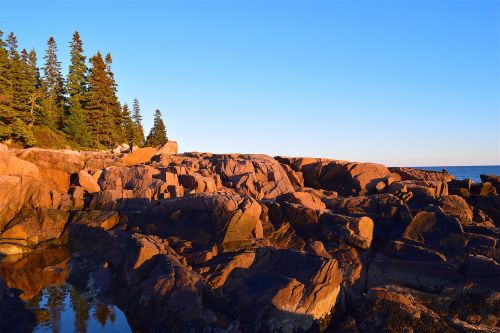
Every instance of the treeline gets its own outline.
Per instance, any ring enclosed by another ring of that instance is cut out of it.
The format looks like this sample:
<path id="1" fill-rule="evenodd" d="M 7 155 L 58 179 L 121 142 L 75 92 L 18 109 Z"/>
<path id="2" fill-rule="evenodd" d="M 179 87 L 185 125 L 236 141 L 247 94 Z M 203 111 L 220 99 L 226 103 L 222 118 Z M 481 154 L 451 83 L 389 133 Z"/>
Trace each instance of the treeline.
<path id="1" fill-rule="evenodd" d="M 76 148 L 92 148 L 96 149 L 111 148 L 122 143 L 130 143 L 141 146 L 145 145 L 154 146 L 167 142 L 165 126 L 162 120 L 160 111 L 156 110 L 154 126 L 145 140 L 139 101 L 134 99 L 131 111 L 126 103 L 122 106 L 117 97 L 117 86 L 112 69 L 112 58 L 109 53 L 104 56 L 99 52 L 90 58 L 88 68 L 82 42 L 78 32 L 74 32 L 70 47 L 70 63 L 67 77 L 63 78 L 61 64 L 58 60 L 56 42 L 52 36 L 48 40 L 41 74 L 37 64 L 37 55 L 34 49 L 28 52 L 25 48 L 19 52 L 16 36 L 11 32 L 4 41 L 0 30 L 0 141 L 6 141 L 26 147 L 33 146 L 50 146 L 54 147 L 69 146 Z"/>

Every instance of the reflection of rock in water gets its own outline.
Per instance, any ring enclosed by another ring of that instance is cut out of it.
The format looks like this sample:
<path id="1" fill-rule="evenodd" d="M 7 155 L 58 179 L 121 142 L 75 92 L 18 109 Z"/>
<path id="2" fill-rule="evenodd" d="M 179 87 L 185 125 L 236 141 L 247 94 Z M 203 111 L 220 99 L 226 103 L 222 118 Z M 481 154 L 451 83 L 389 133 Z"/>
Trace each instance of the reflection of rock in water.
<path id="1" fill-rule="evenodd" d="M 69 251 L 64 247 L 57 248 L 43 249 L 36 250 L 26 255 L 18 256 L 7 256 L 0 264 L 0 272 L 1 276 L 0 283 L 0 332 L 32 332 L 36 325 L 54 332 L 61 332 L 62 323 L 64 311 L 71 311 L 74 315 L 73 331 L 77 333 L 86 333 L 89 325 L 89 320 L 94 320 L 104 327 L 108 324 L 115 324 L 115 306 L 105 304 L 94 298 L 88 298 L 91 293 L 83 295 L 70 285 L 65 283 L 69 273 Z"/>
<path id="2" fill-rule="evenodd" d="M 28 300 L 33 298 L 38 295 L 43 287 L 51 285 L 64 285 L 66 279 L 69 273 L 68 263 L 69 257 L 69 251 L 64 247 L 35 250 L 27 255 L 21 256 L 8 256 L 0 265 L 0 274 L 9 288 L 16 288 L 23 292 L 20 297 L 24 300 Z"/>

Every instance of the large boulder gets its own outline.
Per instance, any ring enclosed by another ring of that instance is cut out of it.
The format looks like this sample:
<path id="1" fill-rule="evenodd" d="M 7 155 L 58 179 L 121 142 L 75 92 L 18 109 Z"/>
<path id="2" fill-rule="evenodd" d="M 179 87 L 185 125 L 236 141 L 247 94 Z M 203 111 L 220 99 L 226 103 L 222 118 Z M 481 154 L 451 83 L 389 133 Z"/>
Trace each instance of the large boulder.
<path id="1" fill-rule="evenodd" d="M 51 208 L 55 209 L 60 208 L 61 200 L 61 194 L 56 191 L 42 181 L 29 176 L 11 176 L 5 175 L 0 177 L 0 231 L 3 231 L 6 225 L 24 208 Z"/>
<path id="2" fill-rule="evenodd" d="M 88 193 L 95 193 L 100 191 L 101 190 L 99 185 L 97 181 L 93 176 L 89 174 L 87 170 L 80 170 L 78 174 L 78 181 L 79 185 L 85 189 Z"/>
<path id="3" fill-rule="evenodd" d="M 165 237 L 172 236 L 177 236 L 191 241 L 198 246 L 208 246 L 214 243 L 221 243 L 227 249 L 237 248 L 257 238 L 263 238 L 263 230 L 260 218 L 262 207 L 256 200 L 250 197 L 229 192 L 215 192 L 213 193 L 201 194 L 161 201 L 158 206 L 151 207 L 143 211 L 142 216 L 155 226 L 157 234 Z"/>
<path id="4" fill-rule="evenodd" d="M 20 151 L 19 156 L 22 159 L 30 162 L 36 165 L 41 169 L 51 169 L 63 171 L 69 174 L 76 173 L 82 169 L 83 169 L 85 163 L 82 155 L 78 151 L 68 150 L 53 150 L 34 148 L 24 150 Z"/>
<path id="5" fill-rule="evenodd" d="M 145 148 L 140 148 L 135 150 L 131 153 L 126 155 L 119 159 L 119 162 L 126 166 L 131 166 L 143 163 L 149 162 L 152 158 L 152 157 L 156 155 L 158 151 L 157 148 L 153 147 L 143 147 Z"/>
<path id="6" fill-rule="evenodd" d="M 449 195 L 447 196 L 439 197 L 438 204 L 446 214 L 458 218 L 461 224 L 466 225 L 472 221 L 473 217 L 473 212 L 468 204 L 462 197 L 455 195 Z"/>
<path id="7" fill-rule="evenodd" d="M 0 175 L 10 175 L 27 176 L 35 178 L 38 178 L 40 174 L 39 168 L 34 164 L 30 162 L 21 159 L 15 156 L 13 152 L 8 151 L 0 152 Z"/>
<path id="8" fill-rule="evenodd" d="M 374 224 L 372 219 L 368 217 L 352 217 L 336 214 L 326 213 L 321 215 L 319 222 L 318 236 L 325 241 L 333 241 L 339 244 L 349 244 L 364 249 L 368 249 L 371 245 L 373 236 Z"/>
<path id="9" fill-rule="evenodd" d="M 215 172 L 220 175 L 223 182 L 237 191 L 254 197 L 258 199 L 272 199 L 282 194 L 293 192 L 295 191 L 283 167 L 274 159 L 265 155 L 213 155 L 210 160 Z"/>
<path id="10" fill-rule="evenodd" d="M 424 181 L 439 181 L 446 182 L 454 179 L 452 176 L 446 173 L 419 169 L 403 167 L 392 167 L 388 169 L 393 173 L 395 173 L 399 175 L 403 181 L 407 180 Z"/>
<path id="11" fill-rule="evenodd" d="M 245 331 L 250 332 L 286 332 L 319 331 L 321 327 L 325 327 L 334 308 L 340 291 L 341 277 L 336 260 L 288 250 L 277 250 L 267 247 L 257 249 L 255 254 L 236 255 L 221 267 L 232 267 L 231 272 L 224 271 L 224 279 L 208 266 L 202 274 L 215 297 L 225 304 L 224 309 L 239 316 Z M 228 259 L 220 258 L 222 262 Z M 216 265 L 216 262 L 209 265 Z"/>
<path id="12" fill-rule="evenodd" d="M 8 226 L 0 235 L 0 254 L 9 255 L 29 252 L 38 245 L 45 242 L 58 239 L 61 235 L 68 220 L 69 212 L 59 210 L 45 209 L 25 209 L 11 221 Z"/>
<path id="13" fill-rule="evenodd" d="M 304 165 L 300 170 L 304 176 L 304 184 L 309 187 L 335 191 L 342 195 L 346 196 L 356 194 L 360 192 L 365 193 L 370 191 L 374 191 L 377 183 L 390 176 L 390 171 L 383 165 L 371 163 L 354 163 L 342 161 L 330 160 L 332 161 L 320 161 Z"/>
<path id="14" fill-rule="evenodd" d="M 431 243 L 436 243 L 448 237 L 453 234 L 463 234 L 463 229 L 459 221 L 455 217 L 451 217 L 445 214 L 442 209 L 438 207 L 431 206 L 425 211 L 419 212 L 412 220 L 404 232 L 404 237 L 415 241 Z"/>

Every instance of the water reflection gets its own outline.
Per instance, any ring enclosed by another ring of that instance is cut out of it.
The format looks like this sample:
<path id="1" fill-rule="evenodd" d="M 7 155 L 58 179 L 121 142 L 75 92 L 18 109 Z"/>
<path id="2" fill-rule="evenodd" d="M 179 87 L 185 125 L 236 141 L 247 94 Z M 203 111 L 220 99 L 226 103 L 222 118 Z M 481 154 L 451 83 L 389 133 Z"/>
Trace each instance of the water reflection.
<path id="1" fill-rule="evenodd" d="M 68 264 L 70 256 L 66 248 L 55 248 L 35 251 L 25 256 L 7 257 L 0 262 L 0 274 L 9 288 L 15 288 L 22 291 L 19 297 L 26 302 L 26 308 L 36 313 L 37 322 L 34 332 L 49 332 L 56 333 L 75 332 L 79 333 L 110 332 L 131 332 L 124 313 L 114 305 L 108 304 L 91 295 L 82 294 L 72 286 L 66 283 L 69 272 Z"/>

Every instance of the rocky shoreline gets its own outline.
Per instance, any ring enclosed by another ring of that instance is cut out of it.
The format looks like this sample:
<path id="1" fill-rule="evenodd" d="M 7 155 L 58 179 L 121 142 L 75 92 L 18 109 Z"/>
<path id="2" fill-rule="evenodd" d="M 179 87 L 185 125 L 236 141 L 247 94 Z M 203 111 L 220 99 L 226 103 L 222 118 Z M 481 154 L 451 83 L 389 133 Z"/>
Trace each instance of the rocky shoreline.
<path id="1" fill-rule="evenodd" d="M 15 150 L 0 146 L 0 253 L 12 260 L 63 246 L 69 250 L 70 271 L 65 274 L 72 284 L 89 292 L 105 295 L 124 311 L 132 328 L 140 332 L 497 332 L 500 324 L 500 258 L 499 254 L 500 216 L 500 176 L 483 175 L 481 183 L 453 179 L 451 175 L 408 168 L 388 168 L 382 165 L 313 158 L 272 157 L 260 155 L 193 153 L 175 154 L 176 147 L 142 148 L 130 153 L 32 149 Z M 12 309 L 0 314 L 0 330 L 29 331 L 24 323 L 33 316 L 23 305 L 13 284 L 0 279 L 0 309 Z"/>

